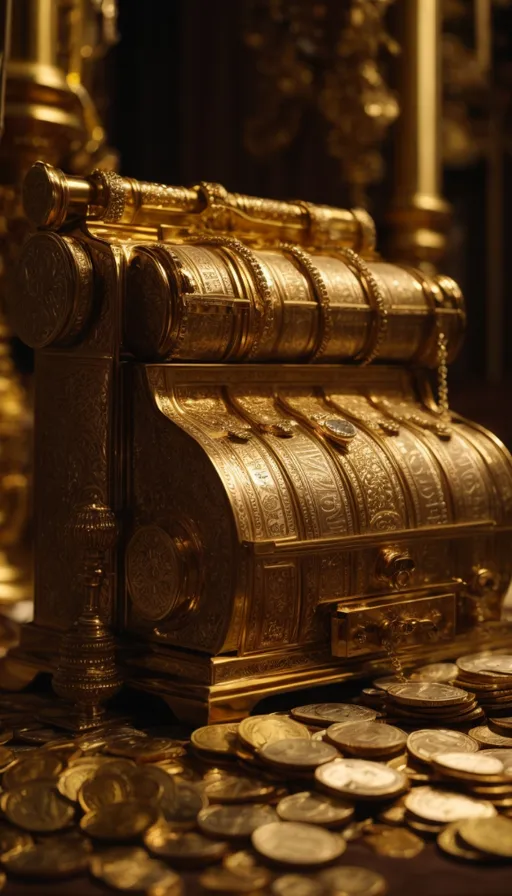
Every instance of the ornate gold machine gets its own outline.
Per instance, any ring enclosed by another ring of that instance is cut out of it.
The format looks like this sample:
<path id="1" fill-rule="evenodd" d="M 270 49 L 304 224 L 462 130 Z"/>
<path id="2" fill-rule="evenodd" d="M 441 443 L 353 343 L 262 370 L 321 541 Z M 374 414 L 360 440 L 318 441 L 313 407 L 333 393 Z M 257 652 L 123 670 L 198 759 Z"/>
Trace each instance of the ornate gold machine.
<path id="1" fill-rule="evenodd" d="M 103 504 L 116 515 L 120 531 L 109 557 L 99 599 L 105 621 L 118 636 L 120 670 L 129 685 L 160 695 L 185 720 L 241 718 L 263 697 L 283 690 L 329 683 L 411 659 L 444 657 L 508 642 L 511 630 L 500 620 L 501 603 L 511 577 L 512 457 L 492 434 L 449 410 L 445 368 L 460 347 L 465 321 L 463 297 L 453 280 L 384 262 L 375 250 L 373 222 L 365 212 L 250 198 L 204 182 L 191 190 L 143 183 L 100 170 L 85 180 L 38 162 L 25 180 L 25 210 L 40 229 L 25 243 L 11 300 L 12 319 L 21 338 L 36 349 L 36 437 L 35 454 L 36 586 L 34 623 L 25 628 L 17 659 L 37 670 L 54 669 L 61 637 L 80 613 L 82 560 L 73 526 L 78 506 Z M 437 401 L 429 386 L 429 368 L 439 369 Z"/>

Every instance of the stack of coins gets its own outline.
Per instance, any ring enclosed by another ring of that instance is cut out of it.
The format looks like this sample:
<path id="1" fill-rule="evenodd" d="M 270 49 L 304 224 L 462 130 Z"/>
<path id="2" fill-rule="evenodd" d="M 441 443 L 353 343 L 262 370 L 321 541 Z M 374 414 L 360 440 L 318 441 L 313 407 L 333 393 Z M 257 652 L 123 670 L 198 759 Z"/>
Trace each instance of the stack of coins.
<path id="1" fill-rule="evenodd" d="M 498 717 L 512 715 L 512 656 L 504 654 L 481 653 L 462 657 L 457 660 L 457 666 L 459 670 L 457 685 L 471 691 L 475 696 L 488 717 Z M 509 731 L 512 735 L 512 721 Z"/>
<path id="2" fill-rule="evenodd" d="M 388 685 L 386 692 L 386 706 L 389 719 L 395 720 L 403 727 L 426 727 L 430 725 L 438 727 L 441 723 L 445 726 L 457 727 L 470 725 L 483 718 L 484 714 L 473 695 L 458 687 L 434 682 L 409 681 L 404 683 Z"/>
<path id="3" fill-rule="evenodd" d="M 450 752 L 437 754 L 432 759 L 432 767 L 441 781 L 478 799 L 483 799 L 490 802 L 497 807 L 512 809 L 512 772 L 500 758 L 497 751 L 489 751 L 483 750 L 476 753 Z"/>
<path id="4" fill-rule="evenodd" d="M 468 818 L 489 818 L 495 816 L 497 811 L 493 804 L 485 799 L 472 797 L 454 790 L 426 785 L 417 787 L 409 792 L 404 798 L 405 814 L 405 821 L 416 832 L 426 835 L 437 835 L 447 824 Z"/>
<path id="5" fill-rule="evenodd" d="M 403 731 L 396 727 L 376 721 L 366 722 L 347 722 L 331 725 L 327 730 L 325 736 L 328 742 L 338 748 L 345 754 L 365 759 L 379 759 L 386 760 L 403 752 L 407 742 L 407 735 Z"/>

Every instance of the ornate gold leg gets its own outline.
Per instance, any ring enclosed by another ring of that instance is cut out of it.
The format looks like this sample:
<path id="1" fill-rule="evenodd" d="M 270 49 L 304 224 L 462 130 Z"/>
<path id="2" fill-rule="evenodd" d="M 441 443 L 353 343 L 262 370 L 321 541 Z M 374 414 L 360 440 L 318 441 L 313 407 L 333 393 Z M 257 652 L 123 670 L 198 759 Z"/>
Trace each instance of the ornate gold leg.
<path id="1" fill-rule="evenodd" d="M 113 513 L 108 507 L 97 503 L 86 505 L 80 509 L 73 527 L 75 536 L 84 551 L 85 583 L 86 592 L 83 610 L 71 628 L 62 639 L 59 664 L 53 679 L 53 688 L 58 695 L 76 704 L 76 714 L 54 720 L 57 725 L 79 731 L 99 727 L 105 720 L 105 709 L 101 704 L 116 694 L 120 689 L 122 682 L 115 663 L 115 641 L 99 614 L 99 599 L 100 589 L 105 573 L 105 554 L 114 546 L 117 536 L 117 524 Z"/>

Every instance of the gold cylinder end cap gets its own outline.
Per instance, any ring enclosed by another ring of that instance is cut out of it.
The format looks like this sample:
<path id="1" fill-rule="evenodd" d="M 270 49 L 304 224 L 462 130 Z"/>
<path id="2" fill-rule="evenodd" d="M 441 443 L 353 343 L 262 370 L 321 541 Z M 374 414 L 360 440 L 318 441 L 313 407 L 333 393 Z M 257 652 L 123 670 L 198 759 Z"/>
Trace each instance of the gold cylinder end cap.
<path id="1" fill-rule="evenodd" d="M 140 527 L 133 535 L 129 543 L 126 556 L 126 569 L 128 589 L 133 607 L 137 615 L 147 622 L 159 625 L 180 619 L 191 611 L 196 603 L 198 591 L 198 572 L 199 564 L 198 545 L 188 532 L 178 531 L 172 536 L 157 524 Z"/>
<path id="2" fill-rule="evenodd" d="M 86 249 L 75 240 L 49 232 L 40 232 L 31 237 L 23 248 L 8 296 L 8 312 L 9 320 L 19 338 L 32 348 L 42 348 L 54 344 L 69 344 L 83 331 L 91 312 L 92 304 L 93 276 L 92 263 Z"/>
<path id="3" fill-rule="evenodd" d="M 88 206 L 92 198 L 93 189 L 90 183 L 83 178 L 65 175 L 62 171 L 44 162 L 37 162 L 31 167 L 26 176 L 23 185 L 23 204 L 26 215 L 37 226 L 58 229 L 64 222 L 69 214 L 79 214 L 86 215 Z"/>
<path id="4" fill-rule="evenodd" d="M 127 348 L 138 358 L 152 360 L 165 358 L 170 353 L 172 346 L 171 328 L 172 320 L 172 299 L 169 279 L 163 266 L 150 249 L 141 248 L 137 250 L 130 264 L 128 273 L 125 318 L 125 331 L 124 336 Z"/>

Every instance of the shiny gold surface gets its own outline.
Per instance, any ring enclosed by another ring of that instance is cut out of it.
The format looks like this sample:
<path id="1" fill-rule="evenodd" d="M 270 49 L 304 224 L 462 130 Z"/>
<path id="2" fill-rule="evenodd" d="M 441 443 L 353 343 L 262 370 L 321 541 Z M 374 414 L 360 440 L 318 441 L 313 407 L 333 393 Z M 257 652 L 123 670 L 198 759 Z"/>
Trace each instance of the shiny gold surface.
<path id="1" fill-rule="evenodd" d="M 339 680 L 391 662 L 401 682 L 407 658 L 430 661 L 464 653 L 480 643 L 499 647 L 510 635 L 499 615 L 512 570 L 508 543 L 512 521 L 512 458 L 493 435 L 455 414 L 448 406 L 446 364 L 457 352 L 465 322 L 464 301 L 454 281 L 385 262 L 372 250 L 365 255 L 339 245 L 308 245 L 308 224 L 300 203 L 283 204 L 230 196 L 220 187 L 168 188 L 94 175 L 77 184 L 91 214 L 59 230 L 37 232 L 26 244 L 18 268 L 16 297 L 18 330 L 36 349 L 36 514 L 37 542 L 35 623 L 25 629 L 16 662 L 53 670 L 61 634 L 79 617 L 83 597 L 77 574 L 82 560 L 72 535 L 72 513 L 85 502 L 112 508 L 121 532 L 105 560 L 111 573 L 97 582 L 96 618 L 119 635 L 125 681 L 164 698 L 179 716 L 202 722 L 241 718 L 264 696 L 278 691 Z M 44 200 L 47 215 L 85 214 L 85 203 L 69 206 L 76 180 L 40 164 L 26 183 L 26 205 L 37 204 L 40 182 L 52 185 Z M 86 680 L 67 674 L 82 650 L 80 630 L 75 629 L 72 652 L 65 646 L 58 684 L 75 701 Z M 126 213 L 114 200 L 118 196 L 147 196 L 138 209 L 145 223 L 111 222 Z M 449 712 L 474 723 L 483 716 L 475 701 Z M 112 641 L 98 660 L 97 674 L 111 680 Z M 425 367 L 440 367 L 438 403 L 431 395 Z M 283 230 L 300 221 L 301 246 L 282 242 Z M 396 717 L 425 713 L 396 703 Z M 211 215 L 186 204 L 202 196 Z M 243 205 L 243 227 L 231 230 Z M 350 213 L 332 209 L 333 222 Z"/>
<path id="2" fill-rule="evenodd" d="M 442 0 L 399 0 L 398 19 L 402 31 L 399 40 L 401 46 L 399 84 L 401 114 L 397 123 L 396 158 L 394 177 L 394 197 L 388 217 L 392 230 L 391 247 L 393 257 L 430 270 L 443 258 L 446 246 L 446 230 L 449 222 L 450 208 L 442 197 L 441 174 L 442 126 L 441 31 Z"/>

